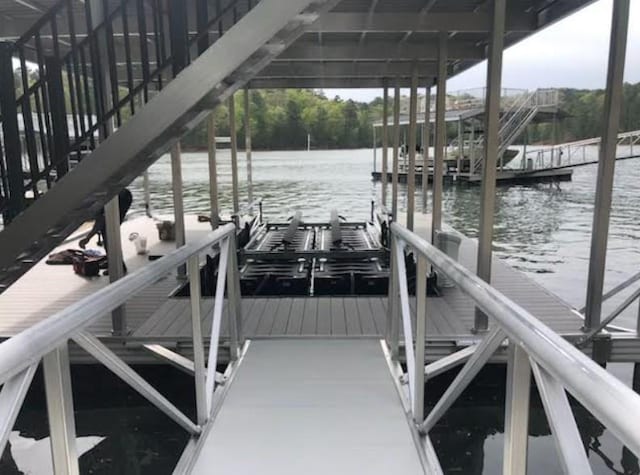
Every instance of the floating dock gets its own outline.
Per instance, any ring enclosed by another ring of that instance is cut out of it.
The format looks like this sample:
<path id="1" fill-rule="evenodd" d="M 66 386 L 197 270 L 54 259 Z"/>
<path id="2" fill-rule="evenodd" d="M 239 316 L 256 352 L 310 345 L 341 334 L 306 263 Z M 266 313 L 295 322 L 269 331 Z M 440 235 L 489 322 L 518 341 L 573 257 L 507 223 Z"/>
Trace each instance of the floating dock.
<path id="1" fill-rule="evenodd" d="M 496 175 L 497 185 L 521 185 L 541 183 L 571 181 L 573 173 L 572 168 L 564 168 L 562 169 L 536 170 L 529 171 L 515 170 L 506 170 L 498 171 Z M 443 178 L 446 183 L 465 183 L 477 185 L 481 184 L 482 180 L 482 176 L 477 174 L 461 173 L 446 173 Z M 398 172 L 398 182 L 402 184 L 407 184 L 409 175 L 405 172 Z M 375 170 L 372 174 L 372 180 L 376 182 L 382 181 L 382 173 Z M 423 177 L 422 173 L 415 173 L 415 184 L 419 187 L 422 183 Z M 387 182 L 392 184 L 392 173 L 387 173 Z M 433 183 L 433 176 L 430 172 L 428 176 L 429 183 Z"/>
<path id="2" fill-rule="evenodd" d="M 242 305 L 244 334 L 250 339 L 309 338 L 326 337 L 380 339 L 384 334 L 388 303 L 386 294 L 368 295 L 355 295 L 349 292 L 317 296 L 299 295 L 243 296 Z M 191 355 L 190 298 L 179 295 L 187 281 L 173 272 L 160 279 L 130 300 L 125 307 L 130 333 L 125 337 L 112 336 L 110 315 L 106 315 L 88 328 L 129 363 L 156 363 L 160 361 L 144 345 L 162 344 L 188 357 Z M 0 295 L 0 338 L 8 338 L 108 285 L 108 277 L 85 278 L 74 274 L 70 266 L 49 266 L 43 260 L 14 285 Z M 583 335 L 581 315 L 568 304 L 521 272 L 494 257 L 492 283 L 495 288 L 523 307 L 565 338 L 574 341 Z M 457 288 L 443 288 L 441 296 L 427 298 L 430 310 L 425 341 L 426 361 L 432 361 L 467 346 L 479 338 L 472 332 L 475 308 L 472 300 Z M 175 248 L 175 243 L 159 240 L 155 220 L 143 216 L 126 221 L 122 227 L 124 258 L 131 273 L 148 263 L 148 256 L 138 256 L 128 237 L 133 231 L 148 237 L 149 255 L 165 255 Z M 611 360 L 640 360 L 640 339 L 628 337 L 611 340 Z M 477 247 L 475 240 L 462 236 L 458 262 L 475 272 Z M 210 231 L 209 223 L 198 222 L 197 216 L 186 216 L 187 242 L 193 242 Z M 202 296 L 203 334 L 209 335 L 214 301 L 212 296 Z M 416 232 L 422 236 L 430 236 L 428 215 L 416 215 Z M 72 351 L 72 362 L 80 363 L 93 361 L 85 352 Z M 223 341 L 229 337 L 225 305 L 221 330 Z M 55 250 L 77 247 L 77 241 L 71 241 Z M 226 347 L 223 343 L 221 358 L 225 361 Z M 415 297 L 411 297 L 410 306 L 415 309 Z"/>

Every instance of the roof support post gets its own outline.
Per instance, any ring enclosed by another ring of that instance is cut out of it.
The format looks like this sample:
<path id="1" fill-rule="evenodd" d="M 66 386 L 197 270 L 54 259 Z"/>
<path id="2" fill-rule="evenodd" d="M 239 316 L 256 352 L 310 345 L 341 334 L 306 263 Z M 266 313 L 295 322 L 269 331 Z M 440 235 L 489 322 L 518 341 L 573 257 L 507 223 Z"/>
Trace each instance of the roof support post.
<path id="1" fill-rule="evenodd" d="M 506 0 L 493 0 L 493 21 L 487 71 L 487 93 L 485 109 L 485 131 L 483 173 L 481 188 L 481 203 L 478 240 L 477 275 L 486 282 L 490 282 L 491 276 L 492 245 L 495 208 L 495 199 L 496 179 L 499 139 L 499 124 L 502 67 L 502 61 L 504 45 L 505 12 L 506 6 Z M 488 317 L 480 309 L 476 308 L 474 327 L 474 332 L 485 332 L 488 327 Z"/>
<path id="2" fill-rule="evenodd" d="M 2 122 L 3 141 L 6 169 L 6 177 L 2 177 L 2 188 L 4 197 L 8 202 L 8 206 L 3 214 L 5 226 L 24 209 L 25 202 L 24 197 L 24 187 L 20 137 L 18 122 L 18 112 L 15 93 L 12 57 L 14 50 L 13 42 L 0 42 L 0 109 L 3 115 Z"/>
<path id="3" fill-rule="evenodd" d="M 250 94 L 247 86 L 244 90 L 244 122 L 245 144 L 246 163 L 247 171 L 248 203 L 252 203 L 253 201 L 252 165 L 252 149 L 251 136 L 250 113 Z"/>
<path id="4" fill-rule="evenodd" d="M 237 226 L 239 226 L 239 201 L 238 178 L 237 153 L 237 141 L 235 115 L 235 101 L 233 93 L 228 100 L 229 126 L 230 133 L 231 157 L 232 187 L 233 219 Z"/>
<path id="5" fill-rule="evenodd" d="M 417 94 L 418 76 L 417 65 L 414 64 L 412 72 L 410 93 L 408 149 L 409 161 L 407 179 L 407 220 L 406 224 L 408 229 L 413 231 L 414 227 L 415 195 L 415 170 L 416 154 L 417 132 Z"/>
<path id="6" fill-rule="evenodd" d="M 446 146 L 446 125 L 445 120 L 446 98 L 447 64 L 447 42 L 448 34 L 440 31 L 438 41 L 437 89 L 436 103 L 435 141 L 434 162 L 432 193 L 432 231 L 431 242 L 436 243 L 435 237 L 437 232 L 441 229 L 442 221 L 442 200 L 443 182 L 444 150 Z"/>
<path id="7" fill-rule="evenodd" d="M 456 175 L 460 175 L 463 158 L 464 151 L 463 136 L 463 123 L 462 118 L 459 118 L 458 123 L 458 151 L 457 170 Z"/>
<path id="8" fill-rule="evenodd" d="M 382 165 L 381 180 L 382 184 L 381 193 L 381 199 L 383 206 L 387 207 L 387 182 L 388 160 L 388 82 L 387 78 L 384 78 L 383 83 L 383 110 L 382 133 Z"/>
<path id="9" fill-rule="evenodd" d="M 428 168 L 429 162 L 430 134 L 430 105 L 431 87 L 427 86 L 425 89 L 425 112 L 423 132 L 423 156 L 422 179 L 422 201 L 423 213 L 427 213 L 428 195 L 427 191 L 428 189 L 428 184 L 429 172 Z"/>
<path id="10" fill-rule="evenodd" d="M 375 125 L 372 125 L 372 138 L 373 158 L 373 172 L 375 173 L 377 169 L 377 152 L 376 141 L 377 143 L 376 136 L 376 130 Z"/>
<path id="11" fill-rule="evenodd" d="M 219 216 L 218 193 L 217 175 L 216 154 L 217 149 L 216 144 L 215 115 L 212 111 L 208 119 L 208 126 L 207 130 L 208 134 L 208 155 L 209 177 L 209 185 L 211 216 L 210 215 L 211 226 L 214 231 L 219 225 Z"/>
<path id="12" fill-rule="evenodd" d="M 393 118 L 394 122 L 393 150 L 392 193 L 392 216 L 393 220 L 397 220 L 398 206 L 398 179 L 400 136 L 399 114 L 400 108 L 400 95 L 399 78 L 396 78 L 396 83 L 394 89 L 394 108 L 393 112 L 394 116 Z"/>
<path id="13" fill-rule="evenodd" d="M 598 326 L 600 322 L 608 236 L 616 154 L 617 139 L 621 106 L 630 3 L 629 0 L 614 0 L 613 9 L 606 91 L 604 109 L 604 128 L 599 153 L 599 157 L 589 265 L 584 329 L 588 331 Z"/>
<path id="14" fill-rule="evenodd" d="M 181 166 L 181 151 L 180 142 L 177 142 L 171 149 L 171 161 L 172 183 L 175 227 L 175 236 L 176 248 L 184 246 L 186 241 L 184 217 L 183 194 L 183 184 Z M 182 265 L 178 267 L 178 276 L 182 278 L 186 277 L 186 266 Z"/>

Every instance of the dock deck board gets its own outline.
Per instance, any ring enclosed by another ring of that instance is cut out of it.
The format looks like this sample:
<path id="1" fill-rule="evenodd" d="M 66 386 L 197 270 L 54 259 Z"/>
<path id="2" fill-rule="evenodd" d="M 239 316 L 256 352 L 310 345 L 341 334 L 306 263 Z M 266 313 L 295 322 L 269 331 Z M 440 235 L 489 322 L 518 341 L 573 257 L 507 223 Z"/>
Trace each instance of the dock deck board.
<path id="1" fill-rule="evenodd" d="M 371 475 L 392 473 L 413 474 L 424 473 L 412 435 L 379 342 L 371 340 L 350 340 L 320 339 L 303 341 L 274 339 L 252 341 L 224 399 L 221 409 L 200 440 L 192 474 L 210 474 L 213 466 L 218 473 L 309 474 L 329 474 L 366 473 Z"/>
<path id="2" fill-rule="evenodd" d="M 338 337 L 381 337 L 386 327 L 387 298 L 383 296 L 324 296 L 320 297 L 245 297 L 242 304 L 244 333 L 248 338 L 333 336 Z M 86 279 L 76 276 L 68 266 L 48 266 L 41 261 L 22 279 L 0 296 L 0 337 L 11 336 L 107 285 L 109 278 Z M 170 296 L 183 282 L 174 275 L 167 275 L 126 303 L 129 327 L 135 339 L 160 342 L 189 340 L 191 333 L 189 298 Z M 492 281 L 496 288 L 561 334 L 576 334 L 582 323 L 576 312 L 567 304 L 524 274 L 510 267 L 498 259 L 494 259 Z M 456 287 L 443 289 L 442 297 L 428 297 L 427 339 L 447 339 L 461 341 L 475 337 L 472 333 L 474 314 L 474 303 Z M 122 234 L 127 237 L 129 232 L 142 232 L 148 236 L 151 253 L 161 255 L 171 251 L 176 244 L 158 242 L 155 232 L 155 222 L 147 218 L 137 218 L 123 223 Z M 476 264 L 476 241 L 463 237 L 458 261 L 473 272 Z M 133 270 L 147 262 L 146 256 L 136 256 L 131 242 L 126 241 L 123 250 L 129 269 Z M 209 230 L 208 225 L 196 221 L 194 217 L 187 217 L 188 240 L 196 239 Z M 203 331 L 206 335 L 210 332 L 213 298 L 205 297 L 202 304 Z M 88 329 L 99 336 L 109 336 L 111 322 L 109 316 L 104 316 Z M 424 237 L 429 235 L 427 221 L 422 214 L 416 217 L 416 232 Z M 221 329 L 222 336 L 228 336 L 227 309 L 225 304 Z M 411 297 L 411 307 L 415 308 L 415 299 Z M 74 247 L 72 242 L 64 247 Z"/>

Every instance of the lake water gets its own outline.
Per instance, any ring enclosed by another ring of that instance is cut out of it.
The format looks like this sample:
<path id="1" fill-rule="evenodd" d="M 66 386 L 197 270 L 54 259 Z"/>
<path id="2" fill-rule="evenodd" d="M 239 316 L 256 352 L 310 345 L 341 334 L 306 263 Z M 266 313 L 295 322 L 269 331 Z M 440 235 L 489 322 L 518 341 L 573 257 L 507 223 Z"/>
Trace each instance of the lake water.
<path id="1" fill-rule="evenodd" d="M 575 169 L 572 182 L 498 189 L 494 249 L 501 258 L 524 272 L 574 306 L 582 307 L 585 297 L 596 173 L 595 165 Z M 187 439 L 185 433 L 101 367 L 73 368 L 74 395 L 76 402 L 79 445 L 85 453 L 81 458 L 81 472 L 96 474 L 169 474 Z M 332 207 L 352 219 L 364 219 L 369 215 L 371 199 L 378 195 L 380 185 L 371 182 L 372 150 L 279 152 L 253 152 L 254 196 L 263 198 L 266 219 L 282 219 L 301 209 L 306 220 L 327 220 Z M 432 438 L 446 474 L 501 474 L 504 415 L 504 367 L 487 367 L 433 431 Z M 640 161 L 617 162 L 605 288 L 610 288 L 638 271 L 640 227 Z M 46 457 L 47 425 L 41 378 L 38 374 L 11 438 L 12 447 L 0 460 L 0 474 L 34 473 L 38 475 L 51 473 Z M 636 459 L 578 404 L 573 409 L 594 470 L 599 475 L 640 473 Z M 529 473 L 549 475 L 562 473 L 540 402 L 534 393 L 530 416 Z M 479 209 L 479 188 L 471 186 L 444 186 L 444 221 L 472 238 L 477 234 Z M 208 213 L 208 173 L 206 153 L 183 154 L 185 212 Z M 193 415 L 194 397 L 189 378 L 171 368 L 141 368 L 144 375 L 185 412 Z M 165 156 L 150 168 L 152 213 L 172 214 L 170 163 Z M 228 150 L 219 152 L 220 199 L 223 213 L 231 208 L 231 182 Z M 428 384 L 426 406 L 432 406 L 453 376 L 447 373 Z M 134 196 L 132 215 L 144 213 L 141 179 L 130 185 Z M 617 322 L 622 326 L 634 327 L 639 305 L 635 303 Z M 609 370 L 629 384 L 631 373 L 630 365 L 610 365 Z M 245 162 L 239 153 L 241 195 L 246 201 Z M 406 189 L 401 185 L 400 207 L 406 206 Z M 616 301 L 605 305 L 605 313 L 616 305 Z"/>

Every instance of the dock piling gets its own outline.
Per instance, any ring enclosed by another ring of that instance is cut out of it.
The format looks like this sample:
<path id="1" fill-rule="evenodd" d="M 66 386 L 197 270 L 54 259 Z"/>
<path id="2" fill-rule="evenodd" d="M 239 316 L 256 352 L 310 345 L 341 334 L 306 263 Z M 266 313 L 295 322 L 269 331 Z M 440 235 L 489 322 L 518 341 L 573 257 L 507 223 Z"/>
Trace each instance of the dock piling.
<path id="1" fill-rule="evenodd" d="M 229 125 L 231 146 L 231 162 L 232 184 L 233 219 L 237 227 L 239 224 L 239 201 L 238 178 L 237 155 L 237 142 L 235 116 L 235 101 L 233 93 L 228 100 Z"/>
<path id="2" fill-rule="evenodd" d="M 423 213 L 427 213 L 428 195 L 428 180 L 429 172 L 428 168 L 429 162 L 430 132 L 430 108 L 431 88 L 429 85 L 425 87 L 425 114 L 423 132 L 423 156 L 422 179 L 422 201 Z"/>
<path id="3" fill-rule="evenodd" d="M 409 120 L 409 129 L 408 152 L 409 157 L 408 172 L 407 195 L 407 220 L 406 225 L 409 230 L 413 231 L 414 227 L 415 195 L 415 175 L 416 155 L 417 129 L 416 125 L 417 121 L 417 94 L 418 76 L 417 65 L 414 63 L 412 71 L 410 95 Z"/>
<path id="4" fill-rule="evenodd" d="M 218 187 L 217 178 L 217 173 L 216 154 L 217 150 L 216 143 L 215 116 L 212 111 L 208 119 L 208 156 L 209 178 L 210 208 L 210 212 L 211 226 L 214 231 L 219 225 Z"/>
<path id="5" fill-rule="evenodd" d="M 250 113 L 250 95 L 248 87 L 245 87 L 244 92 L 244 121 L 245 143 L 246 164 L 247 170 L 248 203 L 252 203 L 253 201 L 252 165 L 252 147 L 251 136 Z"/>
<path id="6" fill-rule="evenodd" d="M 180 143 L 177 141 L 171 149 L 171 169 L 175 228 L 175 238 L 176 248 L 183 247 L 186 241 L 185 234 L 184 212 L 183 195 L 183 185 L 181 165 L 181 150 Z M 178 277 L 186 277 L 186 267 L 182 265 L 178 267 Z"/>
<path id="7" fill-rule="evenodd" d="M 502 61 L 504 45 L 505 17 L 506 4 L 505 0 L 493 0 L 493 19 L 487 71 L 487 96 L 485 104 L 485 132 L 483 166 L 481 189 L 481 205 L 478 238 L 477 275 L 486 282 L 491 282 L 492 245 L 495 208 L 495 197 L 499 141 Z M 476 308 L 474 327 L 474 331 L 479 332 L 487 331 L 488 326 L 488 318 L 480 309 Z"/>
<path id="8" fill-rule="evenodd" d="M 609 226 L 616 155 L 617 140 L 621 106 L 630 4 L 629 0 L 616 0 L 613 4 L 612 22 L 607 80 L 604 109 L 604 129 L 600 146 L 591 242 L 585 316 L 585 330 L 593 329 L 600 323 Z"/>
<path id="9" fill-rule="evenodd" d="M 436 232 L 441 229 L 442 215 L 442 201 L 443 179 L 444 155 L 446 144 L 446 125 L 445 121 L 446 99 L 447 61 L 447 32 L 440 32 L 438 40 L 437 88 L 436 103 L 435 145 L 432 193 L 432 213 L 431 242 L 435 243 Z"/>
<path id="10" fill-rule="evenodd" d="M 382 134 L 382 173 L 381 200 L 384 207 L 387 207 L 387 184 L 388 176 L 387 178 L 388 164 L 388 82 L 387 78 L 384 78 L 383 83 L 383 111 Z"/>
<path id="11" fill-rule="evenodd" d="M 392 183 L 392 219 L 396 220 L 398 212 L 398 178 L 399 158 L 400 136 L 400 87 L 399 85 L 400 81 L 399 77 L 396 77 L 394 92 L 394 108 L 393 112 L 394 116 L 393 156 Z"/>

